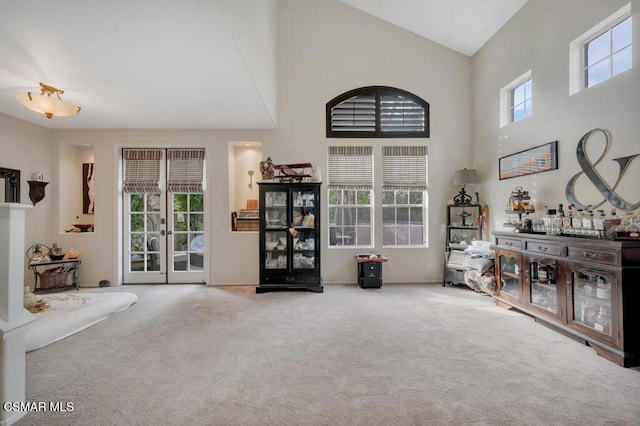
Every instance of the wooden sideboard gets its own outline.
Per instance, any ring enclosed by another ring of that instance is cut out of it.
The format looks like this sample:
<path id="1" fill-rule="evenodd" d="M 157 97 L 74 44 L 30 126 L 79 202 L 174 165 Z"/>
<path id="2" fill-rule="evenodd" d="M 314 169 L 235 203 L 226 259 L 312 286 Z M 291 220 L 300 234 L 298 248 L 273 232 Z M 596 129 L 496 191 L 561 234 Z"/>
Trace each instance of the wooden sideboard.
<path id="1" fill-rule="evenodd" d="M 589 345 L 600 355 L 624 367 L 640 366 L 640 310 L 637 305 L 640 301 L 640 241 L 613 241 L 583 238 L 508 232 L 495 232 L 496 254 L 496 277 L 499 289 L 496 299 L 499 305 L 518 309 L 557 330 Z"/>

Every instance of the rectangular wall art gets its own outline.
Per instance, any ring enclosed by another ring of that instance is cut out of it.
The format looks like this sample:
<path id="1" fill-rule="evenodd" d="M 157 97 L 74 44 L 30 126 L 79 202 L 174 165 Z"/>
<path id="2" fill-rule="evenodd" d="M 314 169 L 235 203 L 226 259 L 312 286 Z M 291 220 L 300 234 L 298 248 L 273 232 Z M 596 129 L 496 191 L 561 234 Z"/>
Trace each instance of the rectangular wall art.
<path id="1" fill-rule="evenodd" d="M 557 141 L 553 141 L 545 144 L 503 157 L 499 158 L 499 178 L 500 180 L 542 172 L 557 169 L 558 165 Z"/>

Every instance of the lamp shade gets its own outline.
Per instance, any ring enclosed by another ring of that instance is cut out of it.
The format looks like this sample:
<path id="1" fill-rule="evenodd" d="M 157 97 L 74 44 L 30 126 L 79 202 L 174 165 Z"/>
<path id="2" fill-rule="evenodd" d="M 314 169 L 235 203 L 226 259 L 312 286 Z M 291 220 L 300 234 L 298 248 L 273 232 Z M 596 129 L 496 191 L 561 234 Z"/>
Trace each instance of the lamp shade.
<path id="1" fill-rule="evenodd" d="M 31 110 L 43 114 L 49 119 L 55 116 L 61 117 L 75 115 L 80 111 L 80 107 L 65 101 L 59 96 L 65 92 L 53 87 L 40 83 L 41 89 L 41 94 L 31 92 L 23 93 L 16 96 L 17 101 L 22 105 Z"/>
<path id="2" fill-rule="evenodd" d="M 476 169 L 468 169 L 464 169 L 458 170 L 454 172 L 453 181 L 453 185 L 456 186 L 468 184 L 474 184 L 478 182 L 477 173 Z"/>

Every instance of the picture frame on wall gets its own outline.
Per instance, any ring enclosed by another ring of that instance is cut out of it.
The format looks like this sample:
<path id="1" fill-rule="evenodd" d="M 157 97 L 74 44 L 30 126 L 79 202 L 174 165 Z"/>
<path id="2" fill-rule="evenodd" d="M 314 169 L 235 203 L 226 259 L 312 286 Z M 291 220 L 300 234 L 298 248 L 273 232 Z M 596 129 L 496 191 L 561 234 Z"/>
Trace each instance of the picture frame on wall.
<path id="1" fill-rule="evenodd" d="M 558 169 L 558 153 L 557 149 L 558 141 L 554 141 L 525 150 L 499 158 L 499 179 L 501 180 L 543 172 Z"/>

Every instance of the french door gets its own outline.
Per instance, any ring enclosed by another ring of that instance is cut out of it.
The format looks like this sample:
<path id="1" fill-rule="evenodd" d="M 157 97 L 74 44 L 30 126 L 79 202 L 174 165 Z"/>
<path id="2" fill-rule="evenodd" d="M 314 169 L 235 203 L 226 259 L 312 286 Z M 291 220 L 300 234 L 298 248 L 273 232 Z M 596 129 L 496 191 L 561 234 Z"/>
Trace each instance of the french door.
<path id="1" fill-rule="evenodd" d="M 206 258 L 204 192 L 175 192 L 165 189 L 172 187 L 161 181 L 156 191 L 123 191 L 123 236 L 124 270 L 123 283 L 205 283 L 205 262 Z M 167 161 L 159 161 L 160 177 L 166 176 Z"/>

